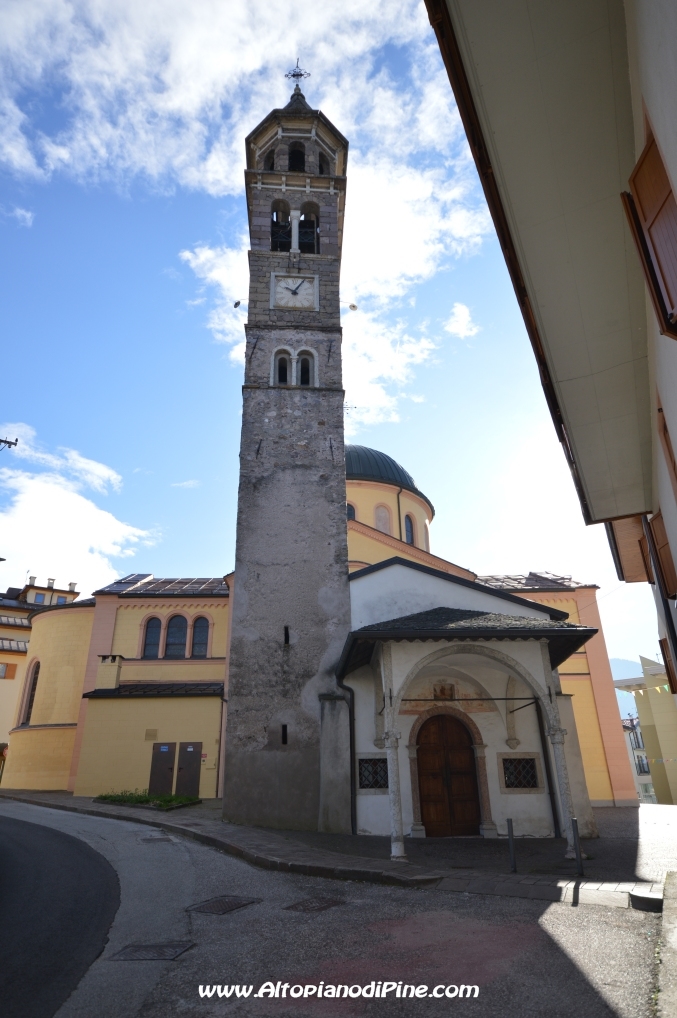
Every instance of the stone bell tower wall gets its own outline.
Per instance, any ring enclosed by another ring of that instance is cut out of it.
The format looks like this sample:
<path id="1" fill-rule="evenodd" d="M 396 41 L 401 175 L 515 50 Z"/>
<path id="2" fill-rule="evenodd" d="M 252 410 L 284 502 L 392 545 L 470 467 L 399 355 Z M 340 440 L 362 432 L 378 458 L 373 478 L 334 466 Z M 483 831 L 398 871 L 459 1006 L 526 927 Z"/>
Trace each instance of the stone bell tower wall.
<path id="1" fill-rule="evenodd" d="M 345 183 L 338 190 L 333 179 L 297 174 L 264 173 L 249 168 L 245 175 L 251 235 L 249 318 L 247 323 L 234 590 L 233 594 L 224 780 L 224 818 L 237 823 L 292 829 L 350 831 L 350 752 L 346 702 L 337 689 L 335 671 L 350 625 L 339 300 L 340 240 Z M 306 200 L 320 208 L 320 254 L 271 251 L 271 202 L 283 198 L 297 213 Z M 332 127 L 295 92 L 293 117 L 284 110 L 273 111 L 248 138 L 248 151 L 266 154 L 274 137 L 282 147 L 303 126 L 309 133 L 320 120 L 327 136 Z M 319 308 L 271 308 L 271 275 L 318 277 Z M 311 351 L 310 384 L 302 384 L 296 365 L 300 352 Z M 281 350 L 292 365 L 282 384 L 273 367 Z M 344 166 L 348 143 L 336 132 L 334 144 Z"/>

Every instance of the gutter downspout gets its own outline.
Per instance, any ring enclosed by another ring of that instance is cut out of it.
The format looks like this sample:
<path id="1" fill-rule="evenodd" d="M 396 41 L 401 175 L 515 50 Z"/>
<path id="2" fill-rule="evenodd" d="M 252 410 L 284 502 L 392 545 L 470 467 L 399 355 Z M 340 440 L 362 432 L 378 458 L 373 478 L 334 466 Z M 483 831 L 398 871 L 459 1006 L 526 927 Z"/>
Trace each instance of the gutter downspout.
<path id="1" fill-rule="evenodd" d="M 345 692 L 347 696 L 349 711 L 350 774 L 351 790 L 350 788 L 351 814 L 351 831 L 352 835 L 357 835 L 356 794 L 356 771 L 355 748 L 355 721 L 354 698 L 354 690 L 345 684 L 342 678 L 336 675 L 337 686 Z"/>

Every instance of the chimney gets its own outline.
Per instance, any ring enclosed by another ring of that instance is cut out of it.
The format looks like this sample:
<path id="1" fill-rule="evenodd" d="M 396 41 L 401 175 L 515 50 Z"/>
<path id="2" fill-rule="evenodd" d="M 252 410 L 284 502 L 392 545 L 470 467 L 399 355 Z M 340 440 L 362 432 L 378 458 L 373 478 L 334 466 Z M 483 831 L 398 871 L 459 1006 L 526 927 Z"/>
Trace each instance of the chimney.
<path id="1" fill-rule="evenodd" d="M 29 576 L 28 582 L 30 587 L 31 586 L 35 585 L 36 580 L 36 576 Z"/>
<path id="2" fill-rule="evenodd" d="M 48 578 L 47 582 L 47 586 L 50 590 L 54 588 L 55 579 L 53 578 Z"/>
<path id="3" fill-rule="evenodd" d="M 72 582 L 68 584 L 68 590 L 71 592 L 75 592 L 77 586 L 76 582 Z"/>

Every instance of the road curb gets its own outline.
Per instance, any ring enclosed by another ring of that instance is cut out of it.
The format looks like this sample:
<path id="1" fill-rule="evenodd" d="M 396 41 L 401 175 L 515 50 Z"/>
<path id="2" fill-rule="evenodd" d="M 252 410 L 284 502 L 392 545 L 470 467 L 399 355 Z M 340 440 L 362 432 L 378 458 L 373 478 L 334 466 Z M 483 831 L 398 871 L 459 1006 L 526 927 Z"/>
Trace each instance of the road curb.
<path id="1" fill-rule="evenodd" d="M 352 866 L 348 856 L 320 849 L 306 849 L 270 832 L 227 824 L 218 833 L 199 829 L 215 822 L 199 820 L 173 821 L 143 814 L 140 809 L 123 813 L 124 807 L 109 808 L 72 802 L 47 801 L 23 794 L 0 790 L 0 798 L 42 807 L 110 819 L 134 822 L 157 828 L 171 834 L 187 837 L 260 868 L 338 880 L 368 882 L 408 888 L 436 889 L 443 892 L 505 896 L 582 905 L 661 911 L 663 895 L 660 885 L 638 882 L 601 882 L 592 880 L 488 873 L 469 870 L 450 872 L 430 871 L 409 864 L 403 873 L 401 863 L 380 865 L 362 857 Z M 677 953 L 677 888 L 675 892 L 675 949 Z"/>
<path id="2" fill-rule="evenodd" d="M 677 1011 L 677 872 L 669 872 L 665 880 L 662 923 L 660 963 L 658 967 L 658 1014 L 663 1018 L 673 1018 Z"/>

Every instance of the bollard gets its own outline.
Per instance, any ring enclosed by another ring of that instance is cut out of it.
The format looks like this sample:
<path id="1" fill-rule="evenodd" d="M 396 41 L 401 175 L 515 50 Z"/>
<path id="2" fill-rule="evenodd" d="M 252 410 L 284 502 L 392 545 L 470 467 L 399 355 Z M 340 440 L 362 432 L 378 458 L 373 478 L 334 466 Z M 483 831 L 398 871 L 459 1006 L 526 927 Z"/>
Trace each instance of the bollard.
<path id="1" fill-rule="evenodd" d="M 578 825 L 576 817 L 571 819 L 573 834 L 578 876 L 583 876 L 584 874 L 582 857 L 579 836 Z"/>
<path id="2" fill-rule="evenodd" d="M 514 841 L 513 824 L 512 819 L 507 819 L 507 823 L 509 844 L 509 848 L 511 868 L 511 872 L 515 873 L 517 872 Z"/>

